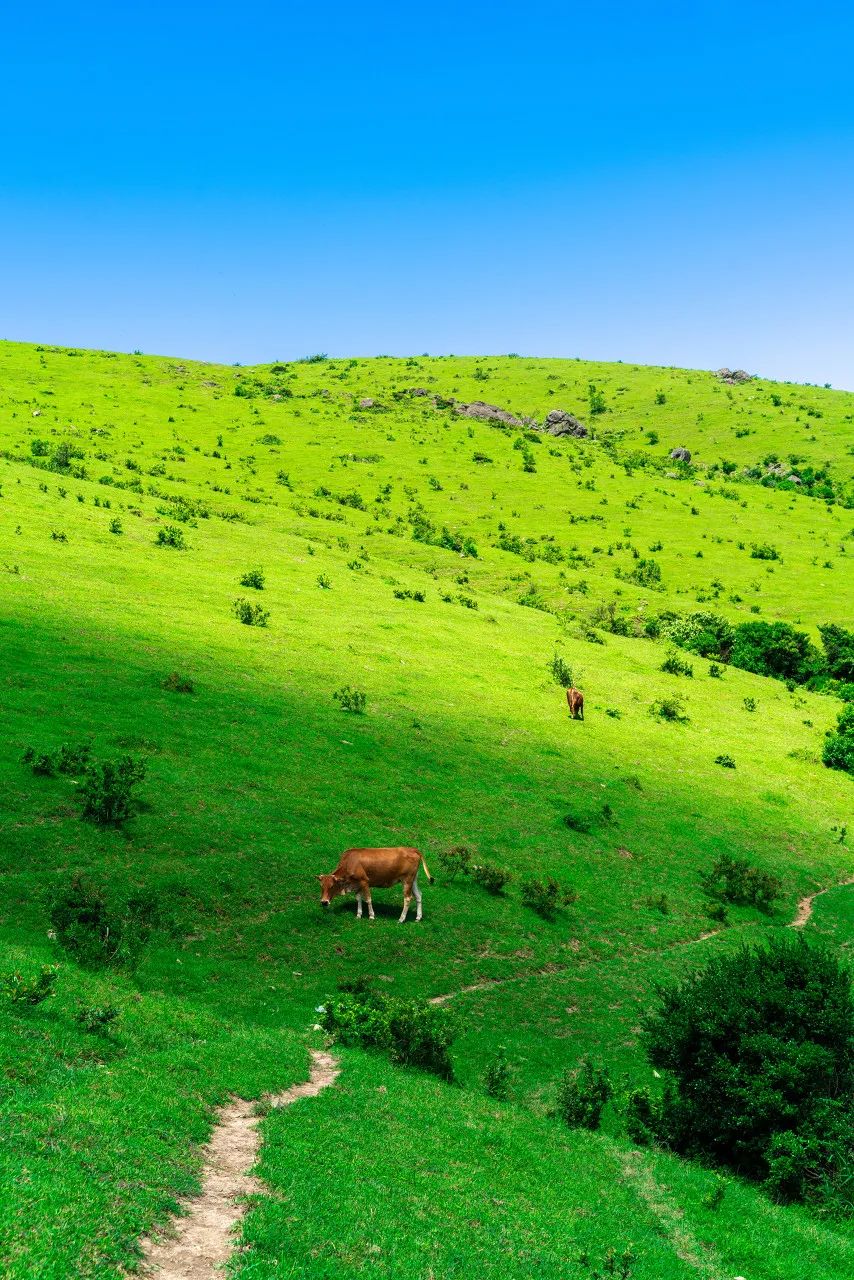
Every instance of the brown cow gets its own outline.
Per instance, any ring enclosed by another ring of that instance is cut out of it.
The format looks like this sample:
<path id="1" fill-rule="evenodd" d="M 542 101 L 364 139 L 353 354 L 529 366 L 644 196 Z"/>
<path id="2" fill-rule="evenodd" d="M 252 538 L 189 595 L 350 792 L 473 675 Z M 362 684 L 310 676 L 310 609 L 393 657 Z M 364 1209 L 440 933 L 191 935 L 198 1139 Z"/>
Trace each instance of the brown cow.
<path id="1" fill-rule="evenodd" d="M 434 883 L 425 861 L 417 849 L 409 847 L 353 848 L 344 852 L 335 871 L 331 874 L 318 876 L 322 889 L 321 905 L 328 909 L 332 899 L 347 892 L 355 891 L 357 899 L 357 918 L 361 918 L 363 898 L 367 904 L 369 919 L 375 919 L 370 889 L 402 883 L 404 891 L 403 910 L 398 922 L 405 922 L 413 895 L 416 900 L 416 921 L 422 920 L 422 896 L 417 883 L 418 871 L 422 865 L 429 883 Z"/>
<path id="2" fill-rule="evenodd" d="M 567 701 L 572 719 L 577 719 L 584 720 L 584 700 L 582 692 L 574 687 L 569 687 L 566 692 Z"/>

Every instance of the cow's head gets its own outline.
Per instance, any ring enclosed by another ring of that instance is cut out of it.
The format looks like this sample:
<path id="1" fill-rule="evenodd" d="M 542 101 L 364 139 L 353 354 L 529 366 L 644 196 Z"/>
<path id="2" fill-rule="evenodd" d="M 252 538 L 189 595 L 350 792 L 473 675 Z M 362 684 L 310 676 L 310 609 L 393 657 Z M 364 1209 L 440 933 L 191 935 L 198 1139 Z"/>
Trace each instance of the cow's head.
<path id="1" fill-rule="evenodd" d="M 334 874 L 319 875 L 318 879 L 321 885 L 321 907 L 328 909 L 332 899 L 340 895 L 346 891 L 345 881 L 333 873 Z"/>

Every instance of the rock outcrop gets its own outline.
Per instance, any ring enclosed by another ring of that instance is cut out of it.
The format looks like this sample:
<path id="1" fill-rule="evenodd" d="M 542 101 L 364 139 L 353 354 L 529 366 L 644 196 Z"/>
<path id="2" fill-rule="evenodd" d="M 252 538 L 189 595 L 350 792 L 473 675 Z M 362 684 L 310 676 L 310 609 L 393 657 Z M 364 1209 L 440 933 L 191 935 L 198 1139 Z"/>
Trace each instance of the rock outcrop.
<path id="1" fill-rule="evenodd" d="M 560 409 L 553 409 L 546 415 L 544 426 L 544 430 L 553 436 L 557 437 L 569 435 L 578 438 L 586 438 L 589 434 L 587 427 L 571 413 Z"/>
<path id="2" fill-rule="evenodd" d="M 671 450 L 669 458 L 687 463 L 691 463 L 691 452 L 685 447 L 680 446 Z"/>

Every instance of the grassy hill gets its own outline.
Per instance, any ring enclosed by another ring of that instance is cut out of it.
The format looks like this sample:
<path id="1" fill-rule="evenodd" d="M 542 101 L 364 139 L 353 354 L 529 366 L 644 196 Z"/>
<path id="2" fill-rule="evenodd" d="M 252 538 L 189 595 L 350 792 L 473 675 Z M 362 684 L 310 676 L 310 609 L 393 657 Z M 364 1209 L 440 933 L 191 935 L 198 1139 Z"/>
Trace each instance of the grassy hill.
<path id="1" fill-rule="evenodd" d="M 305 1074 L 315 1006 L 345 977 L 371 973 L 400 995 L 454 995 L 461 1026 L 453 1057 L 463 1093 L 348 1053 L 339 1091 L 270 1121 L 264 1168 L 294 1203 L 276 1197 L 250 1216 L 239 1274 L 531 1275 L 588 1274 L 610 1248 L 636 1247 L 635 1278 L 741 1274 L 756 1280 L 851 1273 L 852 1237 L 729 1180 L 723 1217 L 702 1208 L 710 1173 L 629 1149 L 611 1116 L 602 1135 L 569 1135 L 545 1117 L 556 1076 L 592 1051 L 629 1083 L 650 1078 L 636 1034 L 657 982 L 741 941 L 787 925 L 799 898 L 850 876 L 851 777 L 821 765 L 821 747 L 840 700 L 727 666 L 718 678 L 694 655 L 690 678 L 660 670 L 671 645 L 648 637 L 651 616 L 710 608 L 734 624 L 757 619 L 796 624 L 817 642 L 820 623 L 852 624 L 854 394 L 754 380 L 731 386 L 710 373 L 515 357 L 321 360 L 248 368 L 0 343 L 0 680 L 3 684 L 1 971 L 59 963 L 56 997 L 5 1022 L 1 1161 L 16 1194 L 1 1201 L 3 1276 L 118 1276 L 133 1257 L 133 1242 L 193 1181 L 211 1104 L 234 1091 L 251 1097 Z M 51 898 L 80 871 L 112 896 L 154 895 L 161 919 L 132 977 L 85 974 L 47 938 Z M 349 844 L 419 846 L 438 882 L 425 890 L 425 921 L 398 928 L 399 893 L 377 894 L 377 922 L 355 921 L 351 899 L 321 914 L 316 880 Z M 21 756 L 85 742 L 100 759 L 129 753 L 147 765 L 137 814 L 117 829 L 82 821 L 76 778 L 35 776 Z M 780 877 L 783 891 L 774 914 L 734 907 L 726 929 L 712 921 L 700 876 L 725 851 Z M 357 1129 L 373 1162 L 368 1197 L 384 1209 L 375 1231 L 331 1222 L 335 1205 L 350 1196 Z M 459 845 L 514 876 L 503 897 L 443 871 L 442 856 Z M 521 880 L 551 875 L 575 890 L 578 900 L 546 922 L 520 901 Z M 811 925 L 851 953 L 851 889 L 819 898 Z M 502 1108 L 480 1092 L 481 1071 L 501 1043 L 514 1066 L 514 1103 Z M 73 1018 L 78 1002 L 111 1002 L 121 1010 L 111 1042 L 87 1034 Z M 586 721 L 572 723 L 548 665 L 557 652 L 585 691 Z M 559 408 L 587 423 L 588 438 L 552 437 L 521 422 Z M 468 416 L 459 406 L 482 400 L 510 411 L 520 426 Z M 472 1237 L 458 1257 L 442 1220 L 450 1204 Z M 266 626 L 242 626 L 233 608 L 239 599 L 268 611 Z M 366 694 L 365 714 L 349 714 L 333 694 L 349 686 Z M 686 720 L 663 721 L 654 704 L 680 697 Z M 309 1223 L 322 1169 L 324 1216 Z M 460 1177 L 433 1172 L 453 1150 Z M 192 694 L 168 688 L 173 671 L 193 682 Z M 690 466 L 668 457 L 675 445 L 692 451 Z M 490 1153 L 499 1192 L 481 1174 Z M 263 591 L 240 583 L 261 568 Z M 508 1245 L 485 1263 L 495 1233 Z M 773 1224 L 786 1246 L 765 1248 Z"/>

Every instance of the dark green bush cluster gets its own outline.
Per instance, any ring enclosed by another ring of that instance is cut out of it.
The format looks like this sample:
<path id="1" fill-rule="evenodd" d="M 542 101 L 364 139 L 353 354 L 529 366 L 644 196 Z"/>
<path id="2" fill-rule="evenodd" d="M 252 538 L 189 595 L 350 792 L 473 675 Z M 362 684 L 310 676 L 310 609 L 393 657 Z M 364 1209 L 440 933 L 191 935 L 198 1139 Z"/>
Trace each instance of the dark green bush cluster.
<path id="1" fill-rule="evenodd" d="M 565 1073 L 558 1085 L 555 1112 L 569 1128 L 598 1129 L 604 1107 L 613 1095 L 613 1089 L 607 1069 L 595 1065 L 585 1057 L 576 1068 Z"/>
<path id="2" fill-rule="evenodd" d="M 26 975 L 18 971 L 0 977 L 0 991 L 12 1004 L 33 1007 L 38 1005 L 53 995 L 58 975 L 56 966 L 42 965 L 35 974 Z"/>
<path id="3" fill-rule="evenodd" d="M 469 875 L 472 856 L 471 851 L 465 846 L 455 846 L 448 850 L 443 850 L 438 853 L 438 860 L 449 881 L 453 881 L 458 874 Z"/>
<path id="4" fill-rule="evenodd" d="M 335 1040 L 344 1045 L 356 1045 L 385 1052 L 395 1064 L 428 1071 L 450 1081 L 454 1077 L 449 1051 L 455 1032 L 447 1011 L 422 1000 L 388 996 L 364 987 L 360 990 L 347 991 L 327 1000 L 322 1012 L 322 1026 Z"/>
<path id="5" fill-rule="evenodd" d="M 471 877 L 474 882 L 491 894 L 495 896 L 501 895 L 508 883 L 513 879 L 510 872 L 489 864 L 471 864 Z"/>
<path id="6" fill-rule="evenodd" d="M 772 912 L 774 903 L 782 891 L 782 884 L 777 876 L 754 867 L 745 859 L 736 858 L 729 854 L 722 854 L 713 864 L 711 869 L 700 876 L 704 890 L 710 897 L 729 904 L 754 906 L 765 912 Z"/>
<path id="7" fill-rule="evenodd" d="M 545 882 L 535 878 L 529 878 L 522 882 L 520 891 L 523 904 L 545 919 L 552 920 L 560 907 L 568 906 L 576 902 L 578 896 L 575 890 L 562 886 L 550 876 Z"/>
<path id="8" fill-rule="evenodd" d="M 723 767 L 731 769 L 735 769 L 736 765 L 732 756 L 726 753 L 722 753 L 715 757 L 715 763 Z"/>
<path id="9" fill-rule="evenodd" d="M 366 709 L 367 695 L 362 691 L 348 685 L 334 692 L 333 697 L 344 711 L 355 714 L 364 714 Z"/>
<path id="10" fill-rule="evenodd" d="M 79 793 L 82 801 L 84 817 L 101 824 L 117 825 L 127 820 L 133 811 L 133 788 L 144 779 L 146 771 L 145 761 L 126 755 L 113 760 L 91 762 L 85 771 Z"/>
<path id="11" fill-rule="evenodd" d="M 75 1014 L 75 1020 L 82 1029 L 91 1034 L 106 1035 L 121 1013 L 117 1007 L 109 1005 L 101 1006 L 96 1005 L 90 1006 L 80 1005 Z"/>
<path id="12" fill-rule="evenodd" d="M 424 591 L 420 590 L 402 589 L 395 589 L 393 594 L 395 598 L 402 600 L 411 600 L 417 602 L 424 602 L 426 597 Z"/>
<path id="13" fill-rule="evenodd" d="M 663 1091 L 658 1098 L 637 1090 L 628 1101 L 629 1132 L 638 1141 L 655 1141 L 685 1155 L 700 1156 L 763 1182 L 778 1198 L 811 1201 L 827 1210 L 850 1213 L 854 1206 L 854 1010 L 850 973 L 832 953 L 801 938 L 777 938 L 754 950 L 745 945 L 733 954 L 719 956 L 682 983 L 660 992 L 660 1006 L 643 1020 L 643 1039 L 650 1064 L 666 1074 Z"/>
<path id="14" fill-rule="evenodd" d="M 670 651 L 665 658 L 661 665 L 660 670 L 666 673 L 680 676 L 693 677 L 693 665 L 687 661 L 679 657 L 678 652 Z"/>
<path id="15" fill-rule="evenodd" d="M 685 709 L 684 699 L 677 696 L 667 696 L 652 703 L 650 707 L 650 714 L 665 721 L 677 723 L 688 723 L 689 717 Z"/>
<path id="16" fill-rule="evenodd" d="M 504 1046 L 498 1046 L 496 1053 L 486 1067 L 483 1078 L 483 1083 L 485 1091 L 489 1096 L 498 1100 L 505 1100 L 509 1097 L 510 1077 L 510 1071 Z"/>
<path id="17" fill-rule="evenodd" d="M 822 756 L 824 764 L 828 767 L 854 774 L 854 704 L 848 704 L 838 717 L 836 730 L 828 733 L 823 748 Z"/>
<path id="18" fill-rule="evenodd" d="M 155 540 L 156 545 L 164 547 L 170 547 L 176 549 L 186 549 L 186 543 L 185 536 L 182 529 L 173 525 L 166 525 L 158 530 Z"/>
<path id="19" fill-rule="evenodd" d="M 765 542 L 763 543 L 751 543 L 751 558 L 762 560 L 780 560 L 778 549 L 772 544 Z"/>
<path id="20" fill-rule="evenodd" d="M 56 941 L 78 963 L 85 967 L 96 969 L 111 966 L 134 966 L 153 930 L 161 921 L 160 909 L 156 897 L 147 893 L 135 893 L 123 899 L 116 897 L 110 902 L 100 887 L 76 875 L 67 887 L 58 892 L 51 905 L 50 918 Z"/>
<path id="21" fill-rule="evenodd" d="M 233 602 L 232 611 L 239 621 L 246 626 L 261 627 L 266 627 L 269 621 L 270 613 L 259 604 L 240 597 Z"/>
<path id="22" fill-rule="evenodd" d="M 92 747 L 88 744 L 80 744 L 63 744 L 54 751 L 38 752 L 33 747 L 28 747 L 21 758 L 23 762 L 30 765 L 33 773 L 42 776 L 54 776 L 58 774 L 73 776 L 83 773 L 89 764 Z"/>
<path id="23" fill-rule="evenodd" d="M 263 590 L 265 586 L 265 575 L 263 570 L 260 567 L 247 570 L 240 578 L 240 585 L 257 590 Z"/>

